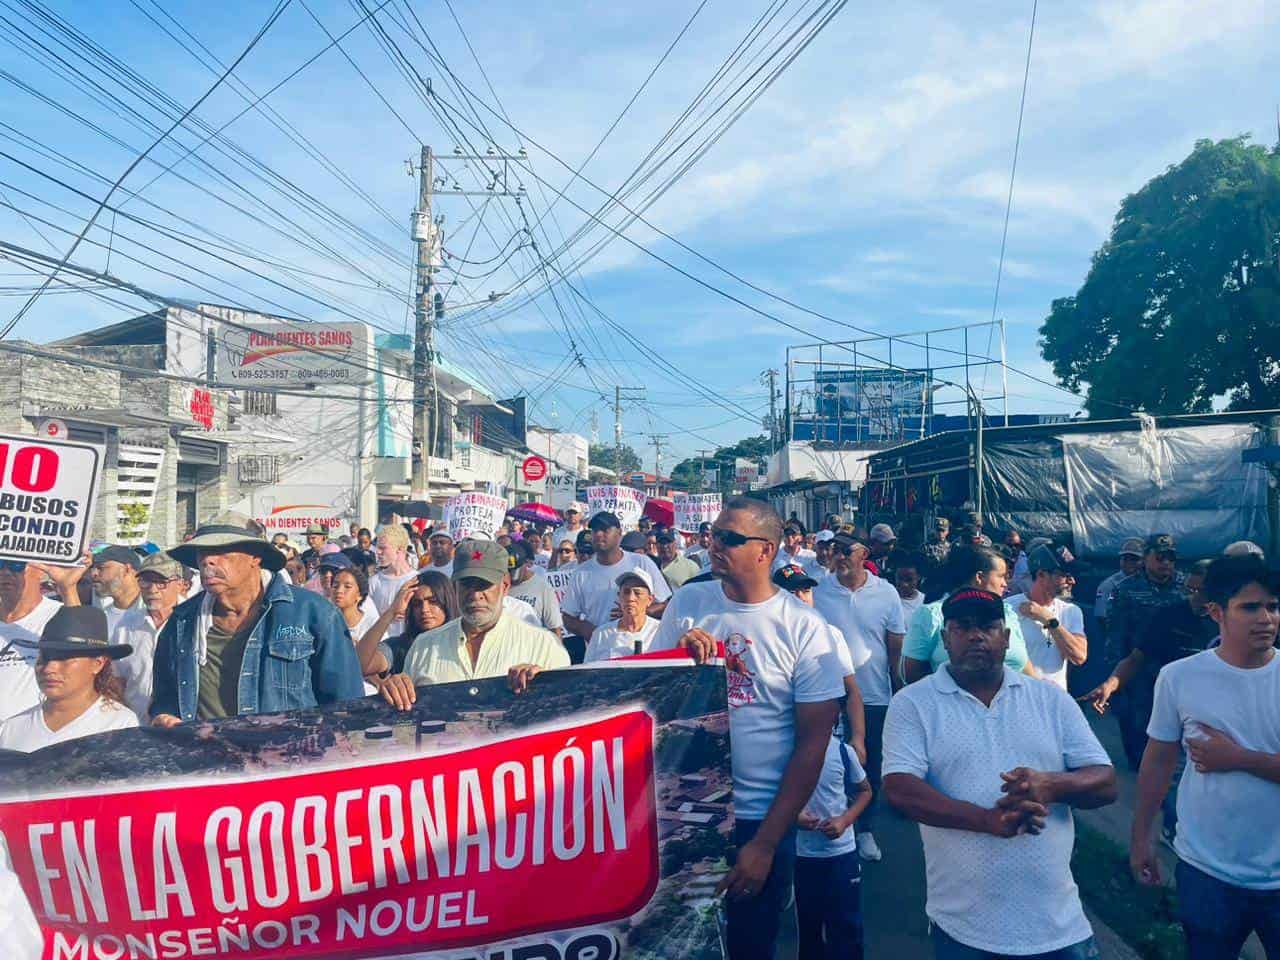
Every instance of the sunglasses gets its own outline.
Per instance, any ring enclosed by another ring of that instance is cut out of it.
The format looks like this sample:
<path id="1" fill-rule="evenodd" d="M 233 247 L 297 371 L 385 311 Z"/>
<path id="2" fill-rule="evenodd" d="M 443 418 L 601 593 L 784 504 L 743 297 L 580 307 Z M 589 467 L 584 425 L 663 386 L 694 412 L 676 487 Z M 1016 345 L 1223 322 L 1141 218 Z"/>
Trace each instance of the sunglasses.
<path id="1" fill-rule="evenodd" d="M 571 547 L 562 547 L 556 552 L 563 554 L 573 554 L 575 551 L 575 549 Z"/>
<path id="2" fill-rule="evenodd" d="M 28 565 L 26 561 L 5 559 L 0 561 L 0 568 L 16 574 L 20 574 L 24 572 Z"/>
<path id="3" fill-rule="evenodd" d="M 773 542 L 768 538 L 753 536 L 745 536 L 734 531 L 720 528 L 713 528 L 711 534 L 716 543 L 727 548 L 737 548 L 751 541 L 757 541 L 767 543 Z"/>

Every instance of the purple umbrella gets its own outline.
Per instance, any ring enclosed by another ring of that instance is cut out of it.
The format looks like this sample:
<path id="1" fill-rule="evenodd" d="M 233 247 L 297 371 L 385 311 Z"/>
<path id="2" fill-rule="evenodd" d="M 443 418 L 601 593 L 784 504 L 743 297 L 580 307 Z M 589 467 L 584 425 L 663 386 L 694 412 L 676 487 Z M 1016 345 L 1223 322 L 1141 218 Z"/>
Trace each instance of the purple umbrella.
<path id="1" fill-rule="evenodd" d="M 548 524 L 558 524 L 561 520 L 560 514 L 551 506 L 538 502 L 530 502 L 515 507 L 507 512 L 507 516 L 521 521 Z"/>

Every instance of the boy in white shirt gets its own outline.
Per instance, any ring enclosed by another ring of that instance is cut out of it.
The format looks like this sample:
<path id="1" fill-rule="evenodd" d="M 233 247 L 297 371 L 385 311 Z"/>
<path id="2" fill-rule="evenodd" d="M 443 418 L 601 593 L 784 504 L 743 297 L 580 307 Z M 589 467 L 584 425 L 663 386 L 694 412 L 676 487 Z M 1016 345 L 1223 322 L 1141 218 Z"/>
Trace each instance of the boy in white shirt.
<path id="1" fill-rule="evenodd" d="M 856 820 L 871 800 L 871 787 L 856 754 L 837 734 L 829 741 L 820 776 L 813 794 L 797 819 L 795 894 L 799 940 L 798 960 L 822 960 L 826 957 L 848 959 L 862 957 L 863 935 L 860 888 L 861 871 L 854 830 Z"/>

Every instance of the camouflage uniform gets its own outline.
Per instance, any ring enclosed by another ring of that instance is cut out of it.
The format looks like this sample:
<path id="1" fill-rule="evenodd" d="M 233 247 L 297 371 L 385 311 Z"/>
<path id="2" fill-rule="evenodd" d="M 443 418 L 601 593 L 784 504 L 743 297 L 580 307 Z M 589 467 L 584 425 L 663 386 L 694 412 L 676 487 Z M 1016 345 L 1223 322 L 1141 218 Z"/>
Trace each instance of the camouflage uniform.
<path id="1" fill-rule="evenodd" d="M 932 539 L 921 548 L 921 553 L 929 565 L 930 570 L 935 570 L 941 567 L 947 560 L 952 545 L 945 538 L 940 539 Z"/>

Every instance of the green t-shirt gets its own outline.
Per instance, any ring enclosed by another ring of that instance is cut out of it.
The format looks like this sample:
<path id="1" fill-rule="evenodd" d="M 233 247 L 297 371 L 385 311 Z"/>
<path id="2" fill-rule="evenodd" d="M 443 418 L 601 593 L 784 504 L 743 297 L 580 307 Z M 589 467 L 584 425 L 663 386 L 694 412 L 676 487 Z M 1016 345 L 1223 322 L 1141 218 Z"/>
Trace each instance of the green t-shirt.
<path id="1" fill-rule="evenodd" d="M 214 625 L 210 626 L 207 637 L 207 661 L 199 669 L 198 703 L 197 718 L 203 720 L 238 716 L 239 711 L 238 688 L 246 644 L 259 617 L 253 615 L 234 635 Z"/>

